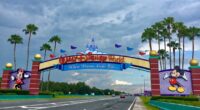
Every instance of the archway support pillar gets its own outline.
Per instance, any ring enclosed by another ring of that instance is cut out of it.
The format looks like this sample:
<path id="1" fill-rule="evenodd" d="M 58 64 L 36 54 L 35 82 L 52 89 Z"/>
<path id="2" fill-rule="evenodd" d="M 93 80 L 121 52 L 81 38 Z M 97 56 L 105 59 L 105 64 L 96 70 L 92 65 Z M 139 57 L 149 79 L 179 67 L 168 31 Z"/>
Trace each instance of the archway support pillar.
<path id="1" fill-rule="evenodd" d="M 159 56 L 150 56 L 149 58 L 150 66 L 150 70 L 151 84 L 151 88 L 152 96 L 160 96 L 160 86 L 159 71 L 159 63 L 158 65 Z"/>
<path id="2" fill-rule="evenodd" d="M 9 83 L 12 70 L 13 69 L 4 69 L 3 72 L 1 85 L 1 89 L 9 89 Z"/>
<path id="3" fill-rule="evenodd" d="M 32 68 L 30 82 L 29 90 L 31 95 L 38 95 L 40 90 L 39 91 L 40 85 L 40 73 L 39 69 L 40 61 L 35 60 L 35 62 L 34 60 L 32 64 Z"/>
<path id="4" fill-rule="evenodd" d="M 200 95 L 200 66 L 190 66 L 191 74 L 192 88 L 193 95 Z"/>

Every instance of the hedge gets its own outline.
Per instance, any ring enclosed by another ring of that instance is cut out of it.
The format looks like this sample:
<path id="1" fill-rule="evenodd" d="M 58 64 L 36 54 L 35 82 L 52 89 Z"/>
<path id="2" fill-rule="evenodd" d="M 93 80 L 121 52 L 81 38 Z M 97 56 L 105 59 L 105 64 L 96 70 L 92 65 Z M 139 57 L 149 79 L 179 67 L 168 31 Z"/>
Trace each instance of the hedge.
<path id="1" fill-rule="evenodd" d="M 47 91 L 43 91 L 38 93 L 40 94 L 38 95 L 54 95 L 53 92 Z"/>
<path id="2" fill-rule="evenodd" d="M 184 96 L 186 97 L 182 96 L 154 96 L 150 99 L 153 100 L 166 99 L 180 100 L 191 101 L 198 101 L 200 100 L 196 97 L 192 96 Z"/>
<path id="3" fill-rule="evenodd" d="M 4 90 L 0 90 L 0 95 L 29 95 L 29 91 L 25 90 L 20 90 L 10 89 L 6 89 Z"/>

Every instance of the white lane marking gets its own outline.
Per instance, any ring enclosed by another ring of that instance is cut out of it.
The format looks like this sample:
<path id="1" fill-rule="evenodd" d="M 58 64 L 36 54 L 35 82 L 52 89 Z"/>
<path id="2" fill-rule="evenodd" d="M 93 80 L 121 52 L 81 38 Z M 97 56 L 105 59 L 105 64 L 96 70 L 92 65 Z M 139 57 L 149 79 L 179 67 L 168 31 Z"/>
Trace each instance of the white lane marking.
<path id="1" fill-rule="evenodd" d="M 79 104 L 92 102 L 104 100 L 109 100 L 114 99 L 116 98 L 108 98 L 104 99 L 101 99 L 97 100 L 91 99 L 93 100 L 85 100 L 81 102 L 79 102 L 68 104 L 63 104 L 54 106 L 50 106 L 42 108 L 36 108 L 33 110 L 38 110 L 43 109 L 52 108 L 59 107 L 72 105 Z"/>
<path id="2" fill-rule="evenodd" d="M 132 103 L 129 107 L 128 110 L 132 110 L 131 109 L 134 104 L 136 100 L 136 99 L 135 97 Z"/>
<path id="3" fill-rule="evenodd" d="M 96 99 L 82 100 L 70 101 L 60 102 L 49 103 L 37 104 L 27 105 L 13 106 L 0 108 L 0 109 L 4 109 L 19 108 L 34 108 L 34 110 L 43 109 L 47 108 L 51 108 L 55 107 L 64 106 L 78 104 L 92 102 L 104 100 L 108 100 L 115 99 L 117 98 L 101 98 L 103 99 L 94 100 Z M 43 105 L 48 105 L 48 107 L 33 107 L 36 106 L 45 106 Z M 71 104 L 68 103 L 70 102 Z"/>

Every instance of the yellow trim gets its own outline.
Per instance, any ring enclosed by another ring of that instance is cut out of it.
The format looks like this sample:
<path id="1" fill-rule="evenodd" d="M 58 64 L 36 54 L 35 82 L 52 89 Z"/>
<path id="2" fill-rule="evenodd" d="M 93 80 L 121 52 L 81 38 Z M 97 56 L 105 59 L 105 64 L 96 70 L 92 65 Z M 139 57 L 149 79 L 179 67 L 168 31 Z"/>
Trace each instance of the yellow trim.
<path id="1" fill-rule="evenodd" d="M 114 56 L 115 58 L 124 57 L 124 63 L 128 63 L 133 65 L 136 66 L 144 68 L 150 68 L 150 66 L 149 61 L 135 58 L 123 56 L 113 55 L 108 55 L 110 56 Z M 41 70 L 49 68 L 55 65 L 60 64 L 59 62 L 59 58 L 51 60 L 44 62 L 40 63 L 39 70 Z M 105 61 L 108 62 L 110 61 Z M 116 63 L 118 63 L 117 61 Z"/>

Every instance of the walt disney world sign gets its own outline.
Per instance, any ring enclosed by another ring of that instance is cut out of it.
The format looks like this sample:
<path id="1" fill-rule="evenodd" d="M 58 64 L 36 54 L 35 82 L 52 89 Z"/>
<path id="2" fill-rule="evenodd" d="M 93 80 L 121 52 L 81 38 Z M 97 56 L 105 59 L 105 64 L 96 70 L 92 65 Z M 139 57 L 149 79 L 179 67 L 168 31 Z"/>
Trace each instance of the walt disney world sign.
<path id="1" fill-rule="evenodd" d="M 109 54 L 88 54 L 84 55 L 80 55 L 66 56 L 62 56 L 51 60 L 45 61 L 40 63 L 39 70 L 45 70 L 50 68 L 54 68 L 62 70 L 69 70 L 86 69 L 105 69 L 118 70 L 122 70 L 127 68 L 131 66 L 137 67 L 145 69 L 149 69 L 149 61 L 144 59 L 137 58 L 126 56 L 117 55 Z"/>
<path id="2" fill-rule="evenodd" d="M 119 57 L 108 55 L 96 55 L 88 54 L 88 55 L 72 56 L 60 57 L 59 60 L 60 64 L 72 63 L 83 62 L 93 61 L 104 62 L 113 62 L 120 63 L 124 63 L 124 57 L 122 56 L 117 56 Z"/>

